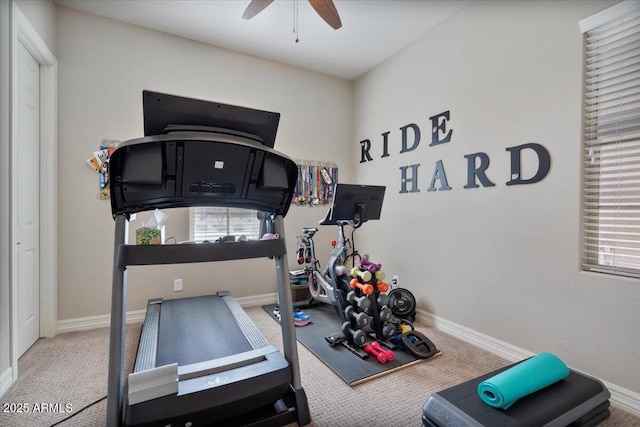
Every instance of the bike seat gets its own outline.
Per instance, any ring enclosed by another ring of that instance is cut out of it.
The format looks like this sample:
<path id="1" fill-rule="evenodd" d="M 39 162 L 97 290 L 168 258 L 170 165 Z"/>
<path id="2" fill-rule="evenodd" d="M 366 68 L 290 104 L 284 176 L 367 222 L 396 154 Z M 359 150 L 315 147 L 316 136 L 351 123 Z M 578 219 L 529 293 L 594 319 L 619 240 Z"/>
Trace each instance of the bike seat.
<path id="1" fill-rule="evenodd" d="M 307 234 L 311 234 L 311 235 L 315 234 L 318 230 L 317 228 L 305 228 L 307 227 L 303 228 L 303 233 Z"/>

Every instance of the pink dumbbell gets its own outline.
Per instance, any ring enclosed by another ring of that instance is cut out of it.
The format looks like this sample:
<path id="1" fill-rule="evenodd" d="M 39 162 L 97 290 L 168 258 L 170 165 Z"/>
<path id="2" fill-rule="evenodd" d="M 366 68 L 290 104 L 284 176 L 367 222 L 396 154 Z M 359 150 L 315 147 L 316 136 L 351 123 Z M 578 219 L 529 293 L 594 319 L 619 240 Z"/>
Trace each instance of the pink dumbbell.
<path id="1" fill-rule="evenodd" d="M 393 361 L 395 359 L 395 355 L 393 351 L 389 349 L 389 350 L 383 348 L 378 341 L 374 341 L 371 345 L 378 349 L 378 350 L 386 355 L 389 362 Z"/>
<path id="2" fill-rule="evenodd" d="M 394 360 L 395 358 L 393 351 L 383 349 L 377 341 L 375 342 L 366 344 L 362 347 L 364 351 L 372 355 L 377 359 L 379 363 L 383 364 Z"/>

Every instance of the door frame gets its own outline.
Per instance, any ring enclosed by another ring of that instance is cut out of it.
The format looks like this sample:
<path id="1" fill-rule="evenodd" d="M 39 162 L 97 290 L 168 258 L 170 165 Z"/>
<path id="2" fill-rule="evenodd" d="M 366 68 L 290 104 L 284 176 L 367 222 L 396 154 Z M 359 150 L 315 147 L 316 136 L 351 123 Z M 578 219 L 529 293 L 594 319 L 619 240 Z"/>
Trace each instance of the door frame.
<path id="1" fill-rule="evenodd" d="M 57 170 L 57 60 L 34 28 L 29 22 L 14 1 L 11 1 L 11 41 L 10 114 L 11 132 L 9 145 L 11 154 L 10 199 L 10 255 L 11 253 L 10 267 L 11 271 L 9 289 L 11 297 L 11 362 L 13 382 L 18 378 L 17 313 L 18 305 L 17 296 L 16 235 L 16 223 L 17 207 L 15 202 L 17 157 L 16 153 L 17 133 L 17 43 L 21 43 L 40 65 L 40 220 L 40 337 L 54 337 L 57 329 Z"/>

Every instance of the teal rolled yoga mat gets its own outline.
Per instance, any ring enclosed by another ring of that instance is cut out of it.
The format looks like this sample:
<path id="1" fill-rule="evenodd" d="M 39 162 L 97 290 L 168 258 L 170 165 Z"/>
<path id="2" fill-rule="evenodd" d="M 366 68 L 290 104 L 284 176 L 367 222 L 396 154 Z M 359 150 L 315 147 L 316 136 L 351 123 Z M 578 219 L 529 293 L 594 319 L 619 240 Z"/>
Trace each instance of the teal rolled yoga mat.
<path id="1" fill-rule="evenodd" d="M 477 388 L 479 396 L 484 403 L 496 408 L 506 409 L 519 399 L 551 385 L 563 379 L 569 375 L 569 370 L 565 363 L 556 356 L 550 353 L 544 352 L 528 359 L 480 383 Z"/>

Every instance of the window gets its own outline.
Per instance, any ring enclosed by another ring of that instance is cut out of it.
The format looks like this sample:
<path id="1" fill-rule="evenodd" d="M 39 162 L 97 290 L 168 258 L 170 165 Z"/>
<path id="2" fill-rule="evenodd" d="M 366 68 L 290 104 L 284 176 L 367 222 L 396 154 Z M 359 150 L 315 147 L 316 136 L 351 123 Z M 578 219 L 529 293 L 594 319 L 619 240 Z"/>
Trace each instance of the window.
<path id="1" fill-rule="evenodd" d="M 236 208 L 214 207 L 193 207 L 189 209 L 190 225 L 190 240 L 197 241 L 214 241 L 225 236 L 235 236 L 238 240 L 241 236 L 245 236 L 249 240 L 256 240 L 260 238 L 260 221 L 255 210 L 251 210 Z"/>
<path id="2" fill-rule="evenodd" d="M 640 278 L 640 3 L 636 0 L 626 0 L 579 23 L 586 40 L 585 59 L 585 78 L 583 186 L 583 269 Z"/>

